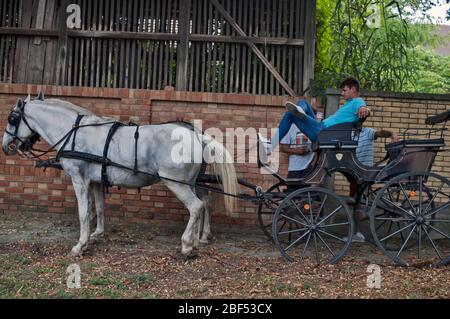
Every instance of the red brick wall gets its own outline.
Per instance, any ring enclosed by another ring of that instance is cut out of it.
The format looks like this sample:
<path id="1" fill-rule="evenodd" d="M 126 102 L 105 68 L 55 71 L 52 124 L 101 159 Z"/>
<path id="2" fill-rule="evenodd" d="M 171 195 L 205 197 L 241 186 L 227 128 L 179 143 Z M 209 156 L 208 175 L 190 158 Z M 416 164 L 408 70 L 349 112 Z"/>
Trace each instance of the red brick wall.
<path id="1" fill-rule="evenodd" d="M 113 117 L 126 122 L 130 120 L 140 124 L 155 124 L 182 118 L 187 121 L 194 119 L 203 119 L 203 129 L 210 127 L 220 128 L 224 133 L 226 128 L 242 127 L 245 131 L 248 127 L 266 128 L 266 115 L 268 127 L 275 127 L 280 119 L 286 98 L 280 97 L 247 95 L 241 94 L 220 94 L 188 92 L 180 92 L 169 90 L 160 91 L 43 86 L 39 85 L 0 84 L 0 102 L 1 130 L 5 128 L 7 115 L 18 98 L 25 98 L 29 92 L 33 99 L 39 91 L 43 92 L 46 98 L 55 97 L 69 101 L 88 109 L 99 115 Z M 22 212 L 54 216 L 59 213 L 63 217 L 76 214 L 76 200 L 70 180 L 60 171 L 52 169 L 43 170 L 34 168 L 34 161 L 21 159 L 19 156 L 7 157 L 0 151 L 0 212 L 9 213 Z M 135 189 L 123 189 L 111 188 L 107 197 L 106 218 L 128 222 L 161 223 L 187 221 L 188 214 L 183 205 L 161 184 L 141 189 L 140 193 Z M 238 205 L 239 209 L 231 219 L 219 211 L 213 212 L 213 223 L 256 225 L 256 207 L 251 203 L 239 201 Z M 256 164 L 236 165 L 239 177 L 243 177 L 250 182 L 267 188 L 277 181 L 273 177 L 261 175 Z M 49 145 L 39 144 L 40 148 L 46 149 Z M 286 157 L 281 160 L 286 164 Z"/>
<path id="2" fill-rule="evenodd" d="M 0 127 L 3 131 L 6 121 L 6 117 L 18 98 L 24 98 L 29 92 L 33 97 L 40 91 L 44 92 L 46 98 L 55 97 L 70 101 L 88 109 L 99 115 L 110 116 L 126 122 L 130 120 L 140 124 L 153 124 L 182 118 L 187 121 L 194 119 L 203 119 L 203 129 L 210 127 L 217 127 L 221 129 L 240 127 L 245 129 L 252 127 L 257 128 L 276 127 L 284 110 L 285 97 L 187 92 L 179 92 L 171 90 L 159 91 L 119 89 L 108 89 L 9 84 L 0 84 Z M 34 168 L 34 161 L 21 159 L 19 156 L 7 157 L 0 151 L 0 213 L 15 213 L 22 212 L 50 216 L 67 217 L 76 215 L 76 200 L 70 181 L 62 172 L 52 169 L 43 170 Z M 176 198 L 161 184 L 141 189 L 140 193 L 135 189 L 122 189 L 112 188 L 107 196 L 106 217 L 109 219 L 135 223 L 157 223 L 178 222 L 184 224 L 188 217 L 188 213 Z M 422 123 L 425 117 L 450 108 L 450 99 L 430 100 L 422 96 L 370 95 L 364 96 L 373 111 L 373 116 L 365 124 L 375 128 L 390 128 L 398 132 L 408 126 Z M 257 225 L 256 208 L 251 202 L 238 201 L 239 211 L 235 213 L 233 218 L 226 217 L 219 209 L 213 213 L 213 224 L 230 224 Z M 238 176 L 266 189 L 276 182 L 273 177 L 261 174 L 256 164 L 236 164 Z M 445 153 L 440 153 L 436 160 L 435 171 L 450 178 L 450 164 Z M 347 190 L 347 183 L 338 178 L 336 184 L 338 192 L 346 194 Z M 385 152 L 381 141 L 376 144 L 377 157 L 381 158 Z M 286 174 L 286 157 L 282 157 L 281 173 Z M 449 135 L 447 131 L 446 139 L 449 146 Z M 43 149 L 47 145 L 38 145 Z"/>

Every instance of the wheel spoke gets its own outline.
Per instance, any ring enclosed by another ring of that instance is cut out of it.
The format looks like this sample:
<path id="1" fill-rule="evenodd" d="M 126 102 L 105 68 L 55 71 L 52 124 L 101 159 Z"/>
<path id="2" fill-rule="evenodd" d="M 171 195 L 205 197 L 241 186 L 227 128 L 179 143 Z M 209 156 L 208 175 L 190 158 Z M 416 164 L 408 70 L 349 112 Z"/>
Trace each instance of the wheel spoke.
<path id="1" fill-rule="evenodd" d="M 377 231 L 388 221 L 386 220 L 384 221 L 379 225 L 377 227 L 375 232 L 379 232 Z"/>
<path id="2" fill-rule="evenodd" d="M 444 233 L 440 230 L 430 224 L 426 225 L 431 228 L 443 236 L 447 239 L 450 239 L 450 237 L 446 234 Z"/>
<path id="3" fill-rule="evenodd" d="M 425 209 L 424 212 L 424 216 L 428 210 L 436 197 L 440 192 L 442 189 L 444 185 L 444 181 L 443 183 L 442 181 L 438 189 L 434 194 L 428 205 Z"/>
<path id="4" fill-rule="evenodd" d="M 419 228 L 418 241 L 418 254 L 417 252 L 418 259 L 421 259 L 421 253 L 422 237 L 422 227 L 420 224 Z"/>
<path id="5" fill-rule="evenodd" d="M 343 205 L 340 205 L 340 206 L 333 211 L 333 212 L 328 215 L 317 224 L 317 226 L 319 226 L 332 216 L 337 213 L 337 212 L 343 208 Z"/>
<path id="6" fill-rule="evenodd" d="M 404 207 L 399 206 L 393 202 L 392 202 L 389 200 L 385 198 L 381 198 L 381 200 L 387 202 L 389 204 L 393 205 L 394 207 L 399 209 L 408 215 L 412 217 L 415 217 L 411 214 L 412 213 L 408 211 L 403 208 Z"/>
<path id="7" fill-rule="evenodd" d="M 290 234 L 300 232 L 305 230 L 309 228 L 305 227 L 304 228 L 300 228 L 292 230 L 285 231 L 279 232 L 278 233 L 279 235 Z"/>
<path id="8" fill-rule="evenodd" d="M 419 179 L 419 212 L 422 216 L 421 211 L 422 213 L 422 190 L 423 176 L 420 176 Z"/>
<path id="9" fill-rule="evenodd" d="M 323 209 L 326 201 L 328 197 L 328 194 L 326 194 L 324 198 L 318 211 L 318 213 L 315 218 L 315 221 L 313 222 L 317 223 L 319 216 L 320 216 Z"/>
<path id="10" fill-rule="evenodd" d="M 287 223 L 287 222 L 288 221 L 284 220 L 282 225 L 278 228 L 278 231 L 282 231 Z"/>
<path id="11" fill-rule="evenodd" d="M 408 225 L 404 227 L 389 235 L 380 240 L 380 242 L 384 241 L 389 238 L 406 229 L 410 227 L 410 225 Z"/>
<path id="12" fill-rule="evenodd" d="M 291 248 L 304 238 L 307 234 L 310 234 L 309 230 L 308 232 L 307 232 L 298 238 L 287 247 L 284 250 L 285 252 Z"/>
<path id="13" fill-rule="evenodd" d="M 338 240 L 345 243 L 347 242 L 341 238 L 338 237 L 334 235 L 320 229 L 316 230 L 319 232 L 320 232 L 325 235 L 329 236 Z"/>
<path id="14" fill-rule="evenodd" d="M 302 216 L 307 223 L 309 223 L 309 221 L 307 217 L 305 216 L 301 210 L 293 200 L 291 198 L 291 203 L 294 205 L 297 210 Z"/>
<path id="15" fill-rule="evenodd" d="M 321 226 L 320 225 L 321 230 L 322 228 L 326 228 L 338 226 L 348 225 L 351 223 L 347 222 L 342 222 L 344 223 L 329 224 Z"/>
<path id="16" fill-rule="evenodd" d="M 303 223 L 300 221 L 290 217 L 284 214 L 280 214 L 280 216 L 284 218 L 293 222 L 294 223 L 299 224 L 305 227 L 308 227 L 308 225 Z"/>
<path id="17" fill-rule="evenodd" d="M 432 222 L 435 223 L 450 223 L 450 220 L 445 219 L 447 220 L 436 219 L 432 219 Z"/>
<path id="18" fill-rule="evenodd" d="M 309 206 L 310 216 L 310 220 L 312 224 L 314 219 L 313 216 L 313 212 L 312 208 L 313 208 L 311 200 L 311 194 L 312 193 L 308 192 L 308 200 Z"/>
<path id="19" fill-rule="evenodd" d="M 416 229 L 417 225 L 414 225 L 413 229 L 411 230 L 403 244 L 400 249 L 396 256 L 398 258 L 403 251 L 403 250 L 405 247 L 411 236 L 415 229 Z"/>
<path id="20" fill-rule="evenodd" d="M 308 246 L 312 233 L 310 231 L 308 237 L 308 238 L 305 244 L 305 246 L 302 252 L 301 257 L 301 259 L 302 261 L 306 252 L 306 250 Z"/>
<path id="21" fill-rule="evenodd" d="M 315 233 L 313 233 L 314 239 L 315 248 L 315 252 L 317 264 L 319 264 L 320 263 L 318 251 L 317 241 L 317 237 Z"/>
<path id="22" fill-rule="evenodd" d="M 375 217 L 374 219 L 376 220 L 380 220 L 396 222 L 403 221 L 414 221 L 414 219 L 398 218 L 383 218 Z"/>
<path id="23" fill-rule="evenodd" d="M 450 206 L 450 202 L 446 203 L 446 204 L 441 206 L 435 210 L 424 215 L 425 216 L 431 216 L 436 214 Z"/>
<path id="24" fill-rule="evenodd" d="M 415 210 L 413 209 L 415 209 L 410 200 L 408 194 L 406 194 L 406 192 L 403 187 L 400 181 L 399 180 L 399 185 L 402 191 L 410 206 L 413 211 Z"/>
<path id="25" fill-rule="evenodd" d="M 332 255 L 334 258 L 335 256 L 333 252 L 328 245 L 320 235 L 318 232 L 317 235 L 322 242 L 326 247 Z"/>
<path id="26" fill-rule="evenodd" d="M 441 254 L 440 254 L 439 250 L 436 246 L 434 242 L 431 238 L 428 232 L 425 227 L 423 229 L 426 234 L 427 237 L 431 243 L 435 251 L 440 259 L 441 260 L 443 259 Z"/>

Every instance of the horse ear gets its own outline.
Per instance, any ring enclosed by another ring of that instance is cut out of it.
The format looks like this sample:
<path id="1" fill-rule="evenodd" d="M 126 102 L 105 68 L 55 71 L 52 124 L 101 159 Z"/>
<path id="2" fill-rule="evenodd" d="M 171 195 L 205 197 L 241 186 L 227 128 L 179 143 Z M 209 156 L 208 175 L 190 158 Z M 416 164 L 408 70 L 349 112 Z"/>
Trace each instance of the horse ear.
<path id="1" fill-rule="evenodd" d="M 31 98 L 30 93 L 25 100 L 24 102 L 27 103 L 31 101 Z"/>
<path id="2" fill-rule="evenodd" d="M 17 105 L 18 108 L 22 108 L 23 107 L 23 103 L 22 99 L 19 98 L 16 105 Z"/>
<path id="3" fill-rule="evenodd" d="M 37 97 L 38 100 L 43 101 L 44 101 L 44 93 L 43 95 L 42 91 L 40 91 Z"/>

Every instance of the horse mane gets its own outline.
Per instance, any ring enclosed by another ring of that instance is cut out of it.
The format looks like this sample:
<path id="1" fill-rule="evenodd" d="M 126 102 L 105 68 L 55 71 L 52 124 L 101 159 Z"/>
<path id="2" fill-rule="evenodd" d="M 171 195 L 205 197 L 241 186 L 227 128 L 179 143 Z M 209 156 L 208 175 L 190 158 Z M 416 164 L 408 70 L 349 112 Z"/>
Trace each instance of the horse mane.
<path id="1" fill-rule="evenodd" d="M 70 110 L 82 115 L 95 115 L 94 113 L 86 109 L 76 105 L 70 102 L 58 99 L 47 99 L 43 101 L 37 100 L 32 101 L 35 103 L 44 104 L 57 107 L 62 107 L 68 110 Z"/>
<path id="2" fill-rule="evenodd" d="M 99 116 L 94 113 L 91 111 L 80 106 L 74 104 L 70 102 L 58 99 L 45 99 L 44 101 L 38 100 L 33 100 L 33 103 L 48 105 L 60 108 L 63 108 L 67 110 L 75 112 L 76 114 L 88 116 L 92 116 L 100 120 L 117 121 L 117 119 L 111 117 Z"/>

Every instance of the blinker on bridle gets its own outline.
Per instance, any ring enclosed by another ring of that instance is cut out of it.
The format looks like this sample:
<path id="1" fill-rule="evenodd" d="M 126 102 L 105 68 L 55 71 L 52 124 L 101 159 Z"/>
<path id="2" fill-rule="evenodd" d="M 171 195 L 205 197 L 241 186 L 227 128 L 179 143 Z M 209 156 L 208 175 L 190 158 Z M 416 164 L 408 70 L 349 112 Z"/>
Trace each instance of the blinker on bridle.
<path id="1" fill-rule="evenodd" d="M 9 124 L 15 127 L 14 133 L 10 132 L 6 129 L 4 131 L 15 139 L 19 140 L 23 145 L 23 147 L 31 149 L 32 145 L 40 138 L 39 134 L 32 129 L 28 123 L 25 117 L 25 112 L 24 114 L 26 102 L 23 102 L 21 110 L 11 110 L 7 120 Z M 20 124 L 22 120 L 27 126 L 33 134 L 28 138 L 25 141 L 18 136 L 18 132 Z"/>

